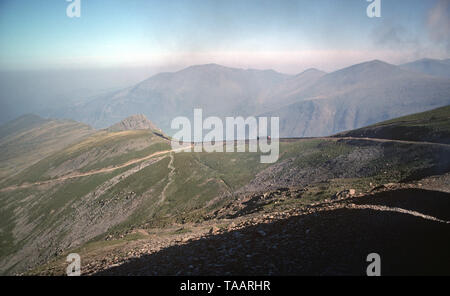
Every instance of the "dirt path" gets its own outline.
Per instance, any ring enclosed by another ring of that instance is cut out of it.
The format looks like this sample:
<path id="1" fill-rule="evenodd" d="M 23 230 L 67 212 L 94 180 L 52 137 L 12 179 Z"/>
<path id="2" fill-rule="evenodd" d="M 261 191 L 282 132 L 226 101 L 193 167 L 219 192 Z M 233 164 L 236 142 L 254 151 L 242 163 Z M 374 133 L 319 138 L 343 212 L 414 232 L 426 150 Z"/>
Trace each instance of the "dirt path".
<path id="1" fill-rule="evenodd" d="M 176 149 L 161 151 L 157 152 L 142 158 L 131 160 L 121 165 L 113 167 L 101 169 L 83 173 L 76 173 L 62 177 L 49 180 L 32 183 L 26 183 L 19 186 L 15 185 L 7 187 L 0 189 L 0 192 L 10 191 L 13 190 L 27 188 L 34 186 L 49 184 L 55 182 L 59 182 L 71 179 L 94 175 L 104 173 L 112 172 L 119 169 L 144 161 L 157 156 L 184 150 L 187 148 L 184 146 Z M 396 143 L 416 145 L 429 145 L 445 147 L 450 148 L 450 144 L 446 144 L 429 142 L 410 141 L 386 139 L 370 138 L 346 137 L 318 137 L 316 138 L 290 138 L 280 139 L 280 141 L 299 141 L 305 139 L 318 139 L 335 141 L 342 140 L 359 140 L 383 143 Z M 224 146 L 227 142 L 223 142 Z M 193 146 L 192 142 L 190 145 Z"/>
<path id="2" fill-rule="evenodd" d="M 144 157 L 143 158 L 135 159 L 129 161 L 121 165 L 113 167 L 100 169 L 87 172 L 83 173 L 76 173 L 62 177 L 49 180 L 31 183 L 27 183 L 20 185 L 15 185 L 7 187 L 0 189 L 0 192 L 10 191 L 13 190 L 26 188 L 34 186 L 49 184 L 56 182 L 59 182 L 71 179 L 77 178 L 99 174 L 112 172 L 149 159 L 158 156 L 166 154 L 171 153 L 171 157 L 173 158 L 172 153 L 186 149 L 186 147 L 169 150 L 160 151 Z"/>
<path id="3" fill-rule="evenodd" d="M 377 138 L 359 137 L 318 137 L 316 138 L 303 138 L 304 139 L 310 139 L 335 140 L 333 141 L 342 140 L 361 140 L 374 142 L 383 143 L 398 143 L 403 144 L 422 145 L 427 145 L 436 146 L 449 147 L 450 149 L 450 144 L 439 143 L 420 141 L 408 141 L 404 140 L 386 139 Z M 295 138 L 297 139 L 295 140 L 302 140 L 302 138 Z M 286 140 L 290 140 L 288 139 L 281 139 L 281 141 Z"/>
<path id="4" fill-rule="evenodd" d="M 161 206 L 164 202 L 166 198 L 166 192 L 168 188 L 173 182 L 173 176 L 175 172 L 175 168 L 173 164 L 174 160 L 174 156 L 173 153 L 170 153 L 169 158 L 170 156 L 170 161 L 168 165 L 168 168 L 170 171 L 168 175 L 168 181 L 164 188 L 163 189 L 161 194 L 161 198 L 159 202 L 159 203 Z"/>
<path id="5" fill-rule="evenodd" d="M 435 146 L 450 147 L 450 144 L 438 143 L 431 142 L 417 141 L 396 140 L 388 139 L 372 138 L 368 138 L 348 137 L 341 137 L 331 138 L 328 137 L 323 139 L 331 139 L 358 140 L 362 140 L 375 142 L 386 143 L 399 143 L 403 144 L 424 145 L 430 145 Z"/>
<path id="6" fill-rule="evenodd" d="M 292 138 L 280 138 L 278 142 L 293 142 L 305 140 L 326 140 L 330 141 L 349 140 L 354 140 L 374 142 L 381 143 L 397 143 L 401 144 L 422 145 L 438 146 L 450 148 L 450 144 L 439 143 L 422 141 L 409 141 L 405 140 L 385 139 L 379 138 L 357 137 L 346 137 L 330 136 L 328 137 L 314 137 Z M 234 144 L 239 145 L 247 144 L 256 142 L 259 140 L 243 140 L 227 142 L 225 141 L 222 142 L 223 145 L 234 142 Z"/>
<path id="7" fill-rule="evenodd" d="M 402 208 L 394 207 L 390 207 L 379 205 L 363 205 L 349 204 L 342 207 L 350 210 L 359 209 L 367 209 L 376 211 L 389 212 L 393 212 L 410 215 L 421 218 L 423 219 L 432 221 L 446 224 L 450 224 L 450 221 L 443 220 L 432 216 L 426 215 L 422 213 L 415 211 L 407 210 Z"/>

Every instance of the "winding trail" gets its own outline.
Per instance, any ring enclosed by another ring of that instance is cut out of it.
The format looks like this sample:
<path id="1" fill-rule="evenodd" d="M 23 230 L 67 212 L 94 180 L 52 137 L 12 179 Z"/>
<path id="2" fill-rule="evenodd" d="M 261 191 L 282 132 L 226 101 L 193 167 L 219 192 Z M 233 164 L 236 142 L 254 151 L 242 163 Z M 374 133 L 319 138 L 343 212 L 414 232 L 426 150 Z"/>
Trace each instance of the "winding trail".
<path id="1" fill-rule="evenodd" d="M 377 138 L 357 137 L 326 137 L 322 139 L 335 139 L 340 140 L 338 139 L 347 140 L 360 140 L 376 142 L 385 143 L 398 143 L 403 144 L 422 145 L 440 146 L 443 147 L 450 147 L 450 144 L 432 142 L 420 141 L 411 141 L 403 140 L 387 139 Z"/>
<path id="2" fill-rule="evenodd" d="M 141 162 L 152 158 L 158 156 L 170 153 L 172 158 L 173 158 L 172 152 L 176 152 L 181 151 L 186 149 L 186 147 L 182 147 L 176 149 L 160 151 L 144 157 L 136 159 L 131 160 L 121 165 L 113 167 L 100 169 L 87 172 L 83 173 L 73 173 L 73 174 L 49 180 L 31 183 L 25 183 L 21 185 L 15 185 L 7 187 L 0 189 L 0 192 L 12 191 L 13 190 L 28 188 L 34 186 L 49 184 L 56 182 L 59 182 L 67 180 L 72 179 L 88 176 L 99 174 L 112 172 Z"/>
<path id="3" fill-rule="evenodd" d="M 166 198 L 166 192 L 168 188 L 173 182 L 173 176 L 175 172 L 175 168 L 173 164 L 174 160 L 174 156 L 173 153 L 170 153 L 169 158 L 170 156 L 170 161 L 168 165 L 168 168 L 170 171 L 168 175 L 168 181 L 161 193 L 161 198 L 158 203 L 161 205 L 162 204 L 163 204 Z"/>

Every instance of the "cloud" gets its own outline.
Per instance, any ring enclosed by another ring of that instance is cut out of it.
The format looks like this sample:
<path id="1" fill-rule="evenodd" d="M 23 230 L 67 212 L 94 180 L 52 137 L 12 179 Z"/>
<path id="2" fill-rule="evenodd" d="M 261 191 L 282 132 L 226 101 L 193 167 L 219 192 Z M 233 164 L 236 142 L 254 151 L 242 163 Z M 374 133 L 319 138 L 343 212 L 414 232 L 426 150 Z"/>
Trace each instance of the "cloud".
<path id="1" fill-rule="evenodd" d="M 450 51 L 450 0 L 438 0 L 435 6 L 431 8 L 428 14 L 426 23 L 430 39 L 434 42 L 438 43 L 446 47 L 447 51 Z"/>
<path id="2" fill-rule="evenodd" d="M 426 37 L 418 35 L 416 31 L 407 27 L 393 19 L 384 19 L 379 25 L 374 28 L 372 32 L 374 48 L 384 51 L 400 52 L 403 58 L 396 58 L 397 63 L 401 63 L 425 57 L 437 57 L 441 56 L 434 46 L 432 46 L 423 41 Z"/>
<path id="3" fill-rule="evenodd" d="M 401 55 L 387 54 L 387 59 L 391 58 L 391 62 L 399 64 L 426 57 L 439 59 L 444 58 L 448 58 L 450 47 L 450 0 L 438 0 L 435 5 L 427 12 L 422 20 L 426 30 L 427 34 L 422 34 L 417 29 L 406 26 L 395 19 L 390 18 L 382 19 L 380 23 L 374 27 L 371 33 L 373 49 L 380 52 L 391 53 L 396 52 Z"/>
<path id="4" fill-rule="evenodd" d="M 414 47 L 417 47 L 418 43 L 419 43 L 416 37 L 411 35 L 410 33 L 403 25 L 394 23 L 390 21 L 386 21 L 375 28 L 374 33 L 374 41 L 375 45 L 391 49 L 402 49 Z"/>

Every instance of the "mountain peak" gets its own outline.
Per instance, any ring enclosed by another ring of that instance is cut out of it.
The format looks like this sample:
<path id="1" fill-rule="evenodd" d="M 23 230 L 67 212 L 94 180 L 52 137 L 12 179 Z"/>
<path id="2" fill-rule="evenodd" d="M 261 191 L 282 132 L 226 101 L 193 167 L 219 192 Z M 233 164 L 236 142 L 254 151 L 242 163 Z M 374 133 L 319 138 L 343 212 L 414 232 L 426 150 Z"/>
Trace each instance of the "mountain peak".
<path id="1" fill-rule="evenodd" d="M 128 117 L 120 122 L 115 124 L 107 129 L 108 131 L 113 132 L 123 131 L 130 130 L 146 130 L 146 129 L 159 131 L 159 130 L 151 121 L 147 119 L 145 115 L 141 114 L 137 114 L 129 117 Z"/>
<path id="2" fill-rule="evenodd" d="M 352 77 L 352 79 L 358 78 L 359 80 L 364 79 L 372 79 L 379 76 L 384 76 L 399 75 L 405 71 L 399 67 L 385 62 L 380 60 L 373 60 L 351 66 L 337 71 L 329 74 L 330 76 L 343 75 L 347 77 Z"/>
<path id="3" fill-rule="evenodd" d="M 217 64 L 213 63 L 209 63 L 211 64 L 203 64 L 190 66 L 178 72 L 192 71 L 205 70 L 207 71 L 210 70 L 226 70 L 224 69 L 231 70 L 236 70 L 233 68 L 231 68 Z"/>
<path id="4" fill-rule="evenodd" d="M 309 68 L 296 75 L 297 77 L 307 75 L 323 75 L 327 73 L 316 68 Z"/>
<path id="5" fill-rule="evenodd" d="M 386 62 L 377 59 L 369 61 L 365 62 L 364 62 L 358 65 L 365 66 L 382 66 L 395 67 L 395 66 Z"/>

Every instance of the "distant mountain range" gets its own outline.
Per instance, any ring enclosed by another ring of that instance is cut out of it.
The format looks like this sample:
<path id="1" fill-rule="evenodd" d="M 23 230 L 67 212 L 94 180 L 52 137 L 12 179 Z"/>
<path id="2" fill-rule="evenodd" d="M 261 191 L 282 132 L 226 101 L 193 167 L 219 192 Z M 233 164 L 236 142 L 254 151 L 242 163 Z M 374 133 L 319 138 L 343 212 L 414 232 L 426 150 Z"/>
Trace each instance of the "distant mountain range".
<path id="1" fill-rule="evenodd" d="M 442 60 L 422 59 L 417 61 L 401 65 L 402 68 L 414 71 L 421 73 L 435 76 L 444 77 L 450 78 L 450 59 Z"/>
<path id="2" fill-rule="evenodd" d="M 408 70 L 380 61 L 371 61 L 346 68 L 323 76 L 310 87 L 303 91 L 294 94 L 287 100 L 296 102 L 267 113 L 267 115 L 280 117 L 281 136 L 323 136 L 372 124 L 377 122 L 450 104 L 450 79 L 426 75 Z"/>
<path id="3" fill-rule="evenodd" d="M 326 73 L 316 69 L 310 69 L 298 75 L 288 75 L 269 70 L 247 70 L 231 68 L 213 64 L 193 66 L 174 73 L 160 73 L 134 86 L 116 92 L 103 95 L 94 100 L 68 108 L 63 108 L 52 114 L 53 117 L 74 119 L 91 125 L 96 128 L 105 128 L 133 114 L 141 113 L 145 115 L 166 133 L 170 135 L 174 133 L 170 128 L 171 120 L 177 116 L 193 117 L 193 108 L 202 108 L 204 116 L 280 116 L 281 137 L 323 136 L 368 125 L 385 120 L 431 109 L 450 104 L 450 60 L 437 60 L 425 59 L 411 63 L 397 66 L 376 60 L 352 66 L 330 73 Z"/>

